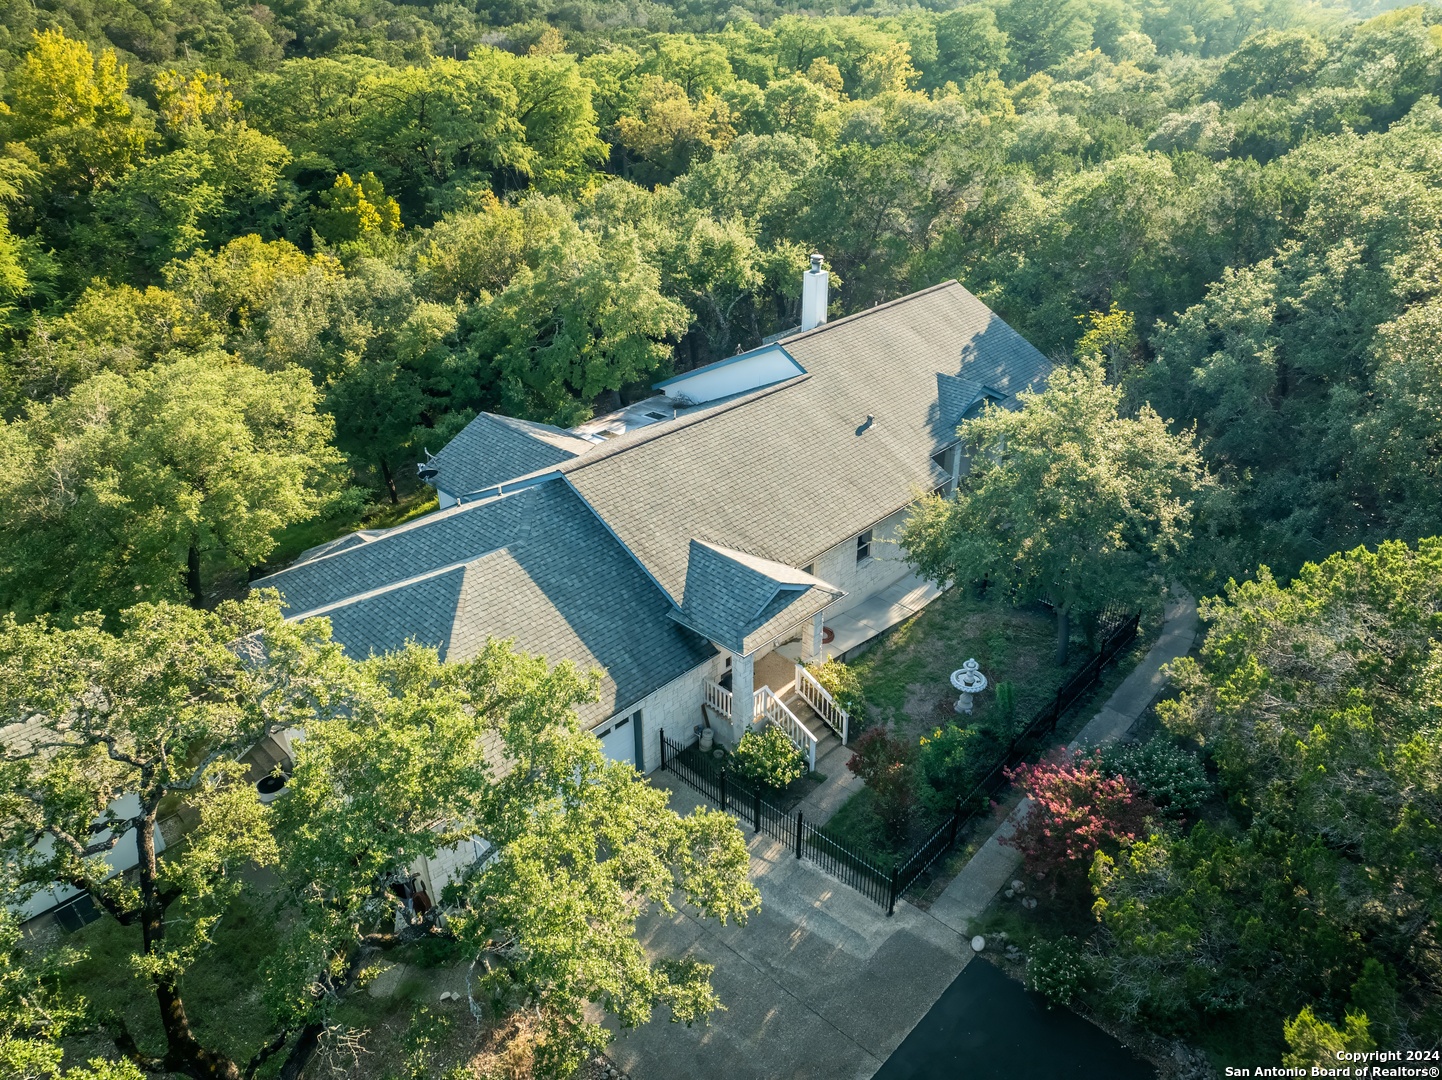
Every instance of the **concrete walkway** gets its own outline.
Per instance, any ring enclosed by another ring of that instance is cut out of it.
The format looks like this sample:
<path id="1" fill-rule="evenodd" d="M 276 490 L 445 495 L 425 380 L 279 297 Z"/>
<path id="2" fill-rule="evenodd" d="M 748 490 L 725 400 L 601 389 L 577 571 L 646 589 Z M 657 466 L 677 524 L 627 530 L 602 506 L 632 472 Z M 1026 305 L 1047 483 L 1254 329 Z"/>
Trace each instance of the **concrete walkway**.
<path id="1" fill-rule="evenodd" d="M 1122 737 L 1167 684 L 1162 666 L 1186 654 L 1194 643 L 1197 626 L 1197 610 L 1194 598 L 1184 593 L 1173 593 L 1167 604 L 1162 632 L 1145 656 L 1068 747 L 1098 746 Z M 1020 853 L 999 841 L 1012 836 L 1030 808 L 1030 800 L 1023 800 L 979 850 L 930 908 L 931 915 L 960 934 L 967 934 L 969 921 L 978 917 L 1013 877 L 1020 863 Z"/>
<path id="2" fill-rule="evenodd" d="M 880 907 L 818 870 L 809 860 L 797 860 L 790 848 L 762 834 L 750 839 L 752 879 L 762 894 L 762 907 L 743 927 L 725 926 L 683 912 L 647 917 L 639 932 L 648 955 L 689 956 L 714 966 L 712 982 L 725 1007 L 707 1025 L 685 1028 L 658 1016 L 640 1029 L 619 1035 L 606 1054 L 634 1080 L 869 1080 L 974 956 L 965 938 L 910 905 L 900 904 L 890 920 Z M 651 782 L 671 788 L 671 806 L 683 815 L 701 803 L 699 794 L 661 772 Z"/>
<path id="3" fill-rule="evenodd" d="M 833 631 L 834 639 L 823 647 L 826 658 L 839 657 L 919 612 L 943 591 L 933 583 L 912 572 L 897 582 L 845 611 L 825 620 L 825 627 Z"/>

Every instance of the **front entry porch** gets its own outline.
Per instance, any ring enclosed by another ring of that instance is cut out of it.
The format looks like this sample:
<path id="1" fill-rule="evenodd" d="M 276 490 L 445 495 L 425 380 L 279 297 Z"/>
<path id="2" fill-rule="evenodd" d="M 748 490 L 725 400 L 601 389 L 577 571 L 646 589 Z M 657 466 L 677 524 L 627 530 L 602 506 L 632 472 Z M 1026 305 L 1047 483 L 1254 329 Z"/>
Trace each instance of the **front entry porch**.
<path id="1" fill-rule="evenodd" d="M 730 689 L 710 680 L 705 683 L 705 703 L 710 715 L 729 726 L 736 743 L 746 731 L 770 723 L 781 729 L 804 756 L 810 771 L 816 771 L 820 739 L 837 740 L 843 747 L 849 739 L 849 716 L 803 666 L 776 649 L 758 657 L 732 657 Z"/>

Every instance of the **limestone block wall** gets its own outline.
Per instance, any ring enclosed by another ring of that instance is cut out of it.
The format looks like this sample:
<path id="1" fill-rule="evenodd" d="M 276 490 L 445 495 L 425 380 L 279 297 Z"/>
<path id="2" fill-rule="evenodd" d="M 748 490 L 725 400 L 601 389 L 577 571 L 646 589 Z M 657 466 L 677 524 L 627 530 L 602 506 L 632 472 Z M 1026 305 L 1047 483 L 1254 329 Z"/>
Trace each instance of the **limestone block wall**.
<path id="1" fill-rule="evenodd" d="M 638 769 L 645 774 L 656 770 L 660 764 L 659 732 L 664 729 L 672 741 L 684 744 L 692 739 L 692 729 L 701 719 L 704 696 L 703 684 L 706 679 L 718 680 L 725 669 L 725 656 L 720 654 L 666 684 L 618 715 L 630 715 L 638 710 L 642 711 L 642 742 L 645 760 L 636 762 Z M 609 719 L 596 727 L 602 728 L 611 723 Z"/>
<path id="2" fill-rule="evenodd" d="M 847 594 L 826 612 L 828 617 L 845 611 L 906 576 L 910 571 L 895 540 L 896 531 L 908 512 L 902 509 L 874 526 L 870 557 L 858 565 L 856 558 L 856 538 L 852 537 L 832 548 L 817 559 L 814 571 L 816 576 L 845 590 Z"/>

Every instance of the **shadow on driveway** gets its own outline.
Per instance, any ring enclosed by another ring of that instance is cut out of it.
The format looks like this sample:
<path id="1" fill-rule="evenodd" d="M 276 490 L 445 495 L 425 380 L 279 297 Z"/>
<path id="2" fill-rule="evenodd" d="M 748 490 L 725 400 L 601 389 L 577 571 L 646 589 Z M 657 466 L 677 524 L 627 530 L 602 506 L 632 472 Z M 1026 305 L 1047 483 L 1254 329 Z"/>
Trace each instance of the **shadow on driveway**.
<path id="1" fill-rule="evenodd" d="M 1068 1078 L 1077 1080 L 1155 1080 L 1156 1070 L 1106 1033 L 1065 1008 L 1048 1009 L 1042 996 L 1028 991 L 988 962 L 979 960 L 968 965 L 878 1071 L 873 1080 L 1037 1080 Z"/>

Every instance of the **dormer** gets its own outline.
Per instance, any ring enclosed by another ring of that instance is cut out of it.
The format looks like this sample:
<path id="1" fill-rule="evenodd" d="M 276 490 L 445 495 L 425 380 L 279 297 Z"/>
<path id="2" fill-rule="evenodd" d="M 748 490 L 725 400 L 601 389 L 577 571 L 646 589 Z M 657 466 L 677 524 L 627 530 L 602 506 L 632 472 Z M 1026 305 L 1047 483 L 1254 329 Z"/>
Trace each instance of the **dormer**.
<path id="1" fill-rule="evenodd" d="M 672 617 L 735 655 L 749 655 L 839 599 L 844 591 L 806 572 L 776 562 L 692 538 L 682 601 Z"/>

